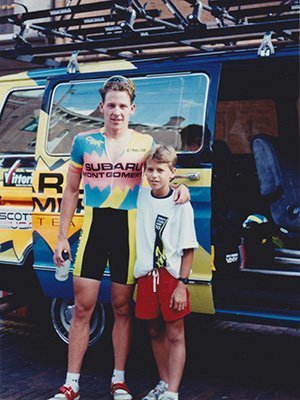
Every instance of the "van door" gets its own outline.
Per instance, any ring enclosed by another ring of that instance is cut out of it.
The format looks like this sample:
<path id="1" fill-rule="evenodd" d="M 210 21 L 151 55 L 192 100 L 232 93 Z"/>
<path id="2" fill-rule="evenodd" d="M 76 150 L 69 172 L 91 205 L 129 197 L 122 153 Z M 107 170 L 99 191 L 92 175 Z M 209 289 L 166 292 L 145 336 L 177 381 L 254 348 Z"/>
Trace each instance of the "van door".
<path id="1" fill-rule="evenodd" d="M 139 132 L 149 134 L 155 139 L 156 143 L 160 143 L 173 146 L 176 150 L 178 158 L 177 169 L 174 184 L 186 184 L 190 189 L 192 205 L 194 209 L 195 224 L 199 248 L 195 253 L 190 280 L 189 289 L 191 296 L 191 306 L 193 312 L 214 313 L 211 283 L 213 263 L 210 238 L 211 196 L 210 197 L 211 179 L 210 134 L 213 127 L 208 125 L 214 120 L 207 117 L 214 107 L 214 96 L 209 95 L 216 90 L 218 79 L 218 70 L 210 70 L 210 77 L 215 73 L 216 77 L 213 83 L 207 73 L 203 72 L 149 75 L 145 78 L 137 78 L 133 80 L 136 86 L 136 111 L 132 118 L 131 127 Z"/>
<path id="2" fill-rule="evenodd" d="M 299 211 L 299 109 L 299 58 L 292 55 L 288 57 L 257 58 L 224 63 L 220 84 L 216 123 L 214 149 L 213 215 L 213 240 L 216 252 L 216 271 L 214 275 L 214 295 L 216 311 L 227 318 L 237 318 L 253 321 L 300 326 L 300 300 L 299 296 L 300 274 Z"/>
<path id="3" fill-rule="evenodd" d="M 23 264 L 32 247 L 32 175 L 35 165 L 35 159 L 34 155 L 39 114 L 43 93 L 43 89 L 28 86 L 28 81 L 11 82 L 1 82 L 1 99 L 0 136 L 0 220 L 0 263 Z"/>
<path id="4" fill-rule="evenodd" d="M 211 174 L 210 149 L 210 132 L 213 128 L 210 124 L 213 119 L 207 118 L 209 108 L 213 111 L 214 96 L 210 97 L 208 92 L 216 90 L 217 80 L 212 84 L 208 74 L 203 72 L 140 76 L 144 72 L 140 70 L 135 76 L 131 75 L 136 87 L 136 110 L 130 122 L 130 128 L 151 135 L 157 143 L 169 144 L 175 147 L 178 154 L 178 168 L 175 183 L 184 183 L 189 187 L 194 208 L 196 228 L 199 245 L 195 255 L 192 270 L 190 289 L 192 302 L 192 310 L 196 312 L 214 313 L 211 287 L 212 269 L 212 259 L 210 237 L 210 215 L 211 211 L 210 198 Z M 52 257 L 58 231 L 59 208 L 67 169 L 67 163 L 73 140 L 77 133 L 94 129 L 101 129 L 103 125 L 103 117 L 99 111 L 100 96 L 98 91 L 106 77 L 92 75 L 78 76 L 70 82 L 66 76 L 57 78 L 48 85 L 49 98 L 43 103 L 49 107 L 41 112 L 40 134 L 45 129 L 45 137 L 39 134 L 37 165 L 34 181 L 34 215 L 33 220 L 35 235 L 35 266 L 38 276 L 52 271 L 47 279 L 40 279 L 47 295 L 53 297 L 61 296 L 61 291 L 54 279 Z M 69 239 L 75 251 L 79 235 L 83 210 L 80 202 L 73 219 Z M 68 297 L 70 287 L 65 283 L 64 294 Z"/>

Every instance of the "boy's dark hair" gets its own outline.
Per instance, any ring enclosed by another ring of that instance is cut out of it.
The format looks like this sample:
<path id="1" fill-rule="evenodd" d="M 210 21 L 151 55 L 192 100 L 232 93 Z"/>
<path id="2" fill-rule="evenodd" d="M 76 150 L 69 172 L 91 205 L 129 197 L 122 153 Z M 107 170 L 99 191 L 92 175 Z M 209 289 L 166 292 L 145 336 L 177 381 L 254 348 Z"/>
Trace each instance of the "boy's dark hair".
<path id="1" fill-rule="evenodd" d="M 171 146 L 170 145 L 166 145 L 158 144 L 151 148 L 146 154 L 145 159 L 146 164 L 148 162 L 146 161 L 154 160 L 159 163 L 166 163 L 170 166 L 168 167 L 174 168 L 176 167 L 177 157 L 175 149 Z"/>
<path id="2" fill-rule="evenodd" d="M 107 92 L 112 90 L 115 91 L 123 91 L 127 92 L 130 98 L 131 103 L 133 103 L 135 96 L 135 87 L 133 82 L 129 79 L 120 75 L 115 75 L 106 80 L 100 90 L 101 98 L 102 96 L 102 101 L 105 102 L 105 99 Z"/>

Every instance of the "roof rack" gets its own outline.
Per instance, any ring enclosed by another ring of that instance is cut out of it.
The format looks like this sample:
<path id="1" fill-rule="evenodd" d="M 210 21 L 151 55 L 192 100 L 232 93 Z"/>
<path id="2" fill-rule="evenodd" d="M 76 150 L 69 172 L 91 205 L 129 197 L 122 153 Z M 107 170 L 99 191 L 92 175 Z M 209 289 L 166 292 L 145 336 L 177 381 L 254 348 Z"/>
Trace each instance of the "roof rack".
<path id="1" fill-rule="evenodd" d="M 172 0 L 160 0 L 160 9 L 148 9 L 146 2 L 143 6 L 139 0 L 97 1 L 81 4 L 78 0 L 76 5 L 30 12 L 25 8 L 24 12 L 16 14 L 0 16 L 0 29 L 9 24 L 18 28 L 19 32 L 12 35 L 13 44 L 9 48 L 0 49 L 0 57 L 50 65 L 62 64 L 71 54 L 90 55 L 97 55 L 97 59 L 110 59 L 121 58 L 130 59 L 147 58 L 159 55 L 161 57 L 182 54 L 204 53 L 244 49 L 256 47 L 260 56 L 267 56 L 273 53 L 277 47 L 299 45 L 299 0 L 284 0 L 278 1 L 268 0 L 259 3 L 255 0 L 208 0 L 208 4 L 195 0 L 183 0 L 177 3 L 189 5 L 191 12 L 186 15 Z M 29 39 L 32 31 L 38 32 L 39 36 L 45 37 L 45 45 Z M 63 39 L 60 43 L 57 38 Z"/>

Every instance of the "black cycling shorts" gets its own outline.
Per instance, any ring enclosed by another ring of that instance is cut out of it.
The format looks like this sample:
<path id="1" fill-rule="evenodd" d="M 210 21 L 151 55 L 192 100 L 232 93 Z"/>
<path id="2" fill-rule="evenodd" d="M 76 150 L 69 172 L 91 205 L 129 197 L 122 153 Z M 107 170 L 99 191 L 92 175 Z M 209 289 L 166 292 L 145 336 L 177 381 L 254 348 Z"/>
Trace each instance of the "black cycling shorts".
<path id="1" fill-rule="evenodd" d="M 73 275 L 93 279 L 101 281 L 106 266 L 109 265 L 111 280 L 113 282 L 124 284 L 133 284 L 135 281 L 133 274 L 135 260 L 136 256 L 135 245 L 135 230 L 136 210 L 122 210 L 110 208 L 94 208 L 86 206 L 81 234 L 76 256 Z"/>

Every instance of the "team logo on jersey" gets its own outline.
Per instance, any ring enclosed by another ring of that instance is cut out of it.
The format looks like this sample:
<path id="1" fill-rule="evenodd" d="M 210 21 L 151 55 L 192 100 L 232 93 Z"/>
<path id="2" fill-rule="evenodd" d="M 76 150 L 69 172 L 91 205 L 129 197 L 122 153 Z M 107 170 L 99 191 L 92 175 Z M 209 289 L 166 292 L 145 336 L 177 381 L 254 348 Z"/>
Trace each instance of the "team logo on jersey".
<path id="1" fill-rule="evenodd" d="M 88 136 L 84 139 L 88 142 L 93 146 L 95 146 L 99 148 L 103 147 L 104 141 L 100 139 L 96 139 L 90 136 Z"/>

